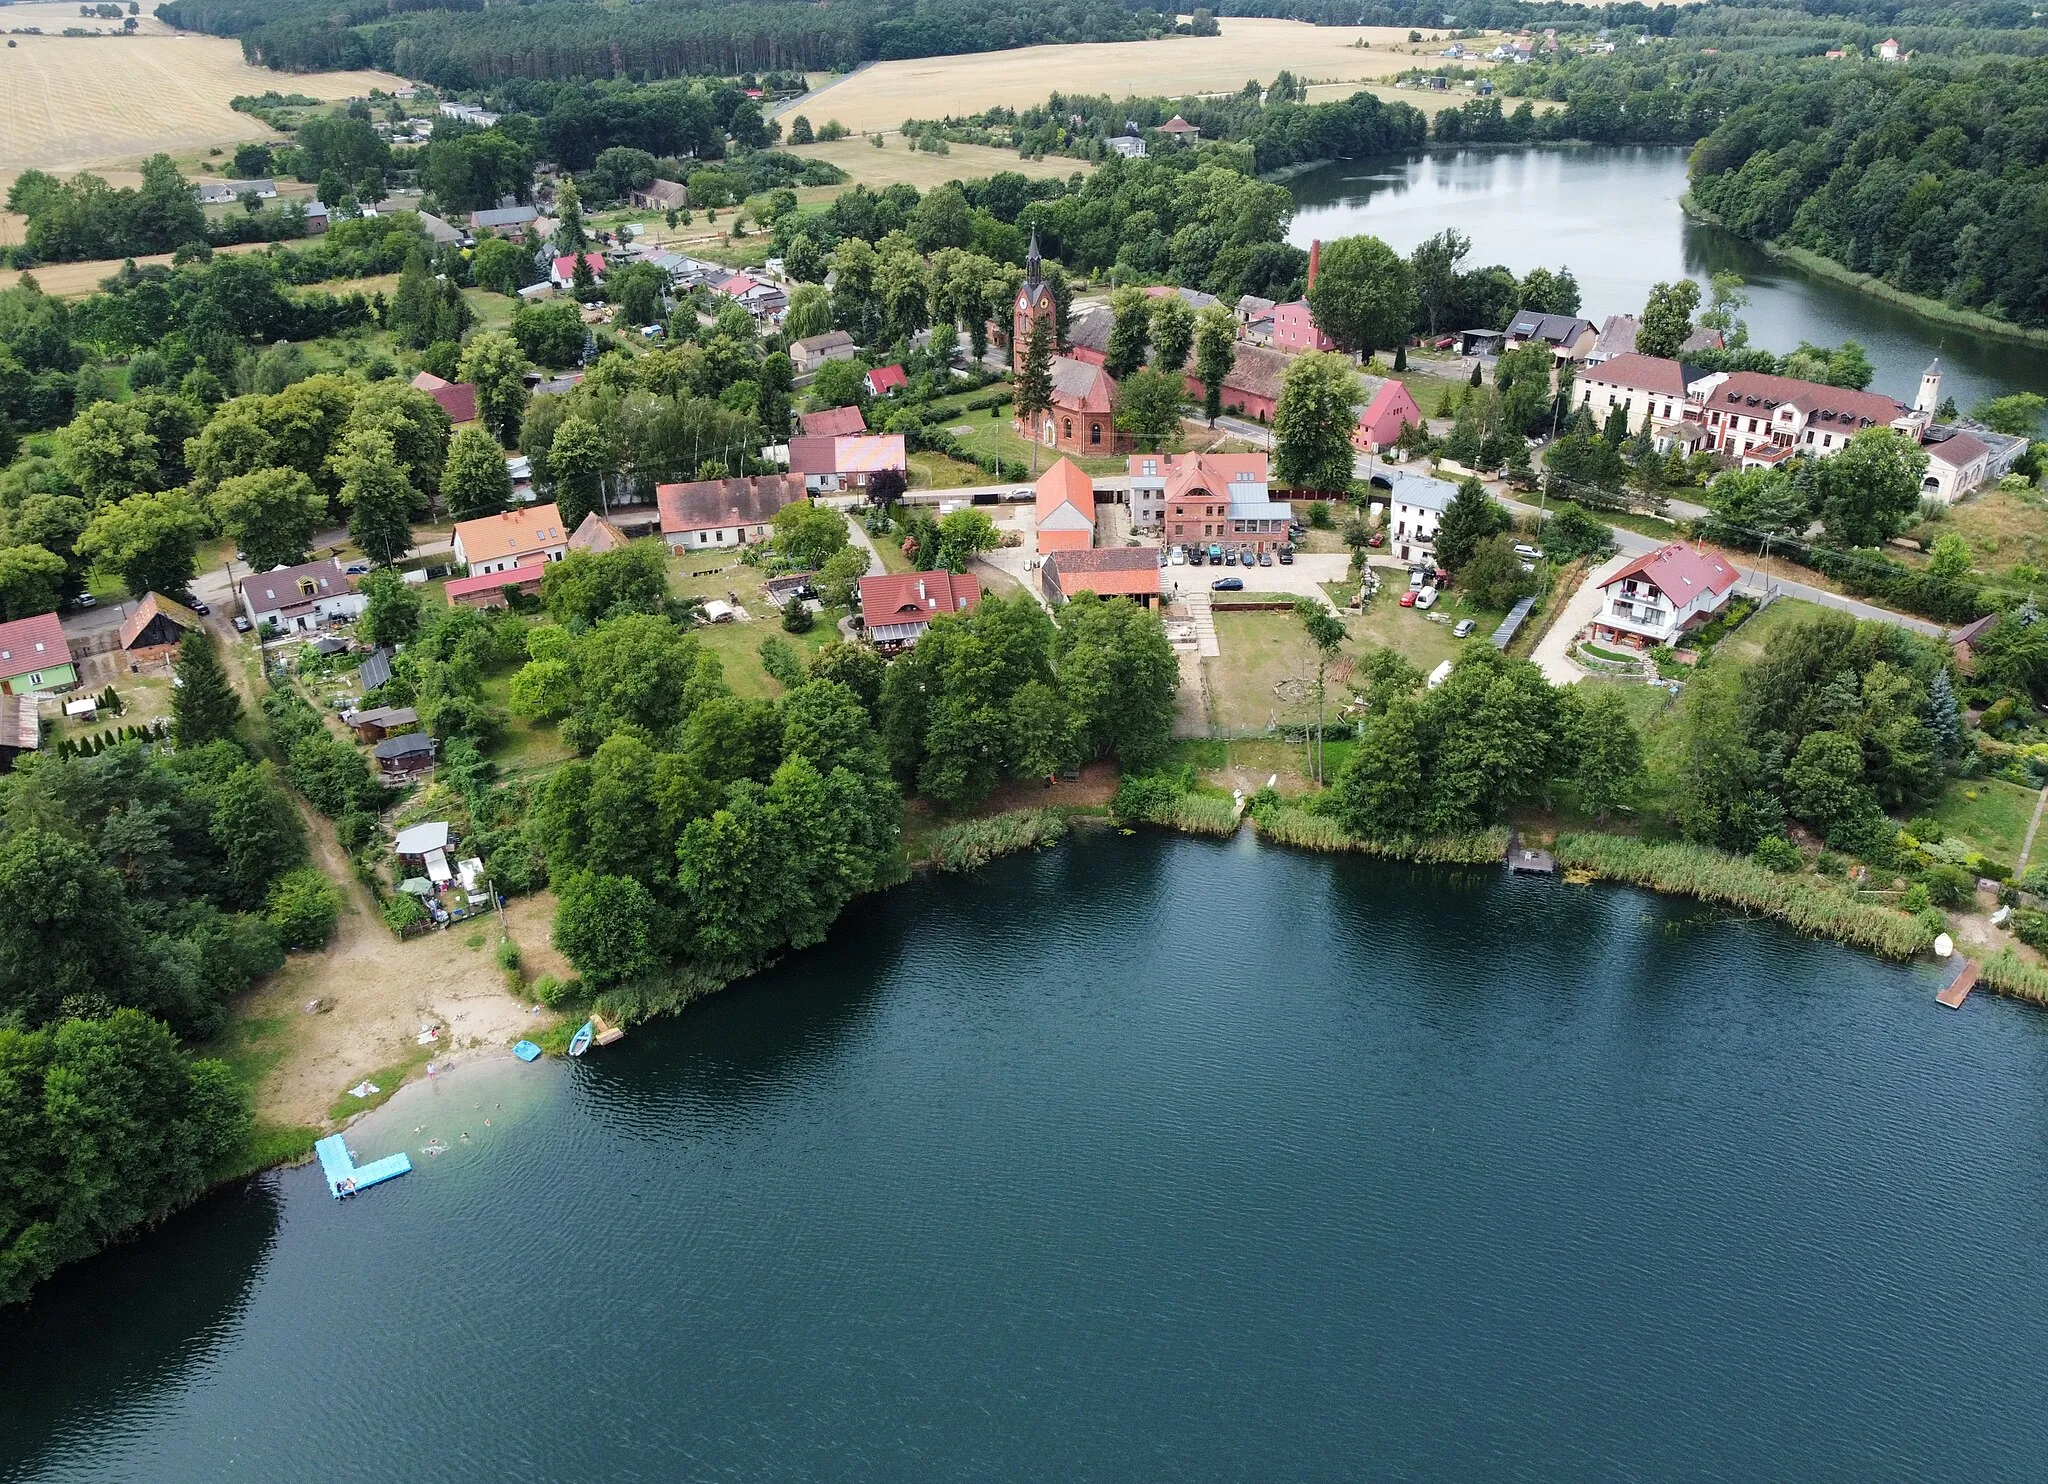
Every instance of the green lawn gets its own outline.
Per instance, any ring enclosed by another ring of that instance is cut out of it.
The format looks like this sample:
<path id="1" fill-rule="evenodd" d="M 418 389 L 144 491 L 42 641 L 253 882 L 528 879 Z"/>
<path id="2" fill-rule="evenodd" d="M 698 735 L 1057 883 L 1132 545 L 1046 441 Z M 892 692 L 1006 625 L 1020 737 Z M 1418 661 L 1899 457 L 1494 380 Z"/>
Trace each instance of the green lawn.
<path id="1" fill-rule="evenodd" d="M 760 643 L 773 634 L 791 645 L 804 659 L 835 637 L 838 613 L 827 609 L 806 635 L 787 634 L 775 614 L 745 622 L 700 625 L 691 632 L 705 648 L 718 655 L 724 668 L 724 678 L 736 696 L 744 698 L 775 698 L 783 694 L 784 687 L 767 674 L 759 656 Z"/>
<path id="2" fill-rule="evenodd" d="M 531 722 L 511 714 L 509 710 L 509 693 L 512 671 L 485 679 L 483 686 L 485 700 L 490 705 L 506 711 L 508 721 L 500 738 L 486 754 L 505 773 L 522 773 L 550 767 L 572 758 L 576 751 L 562 740 L 556 727 L 552 724 Z"/>
<path id="3" fill-rule="evenodd" d="M 1505 613 L 1481 608 L 1455 589 L 1444 594 L 1429 612 L 1399 606 L 1398 574 L 1382 573 L 1382 589 L 1359 618 L 1347 620 L 1355 638 L 1395 650 L 1426 675 L 1444 660 L 1455 659 L 1465 643 L 1485 640 L 1497 628 Z M 1467 617 L 1476 621 L 1473 633 L 1466 642 L 1452 638 L 1454 623 Z M 1445 621 L 1432 621 L 1440 615 Z"/>
<path id="4" fill-rule="evenodd" d="M 988 411 L 962 415 L 947 426 L 971 426 L 972 433 L 956 435 L 969 450 L 976 453 L 991 454 L 1022 464 L 1028 472 L 1032 466 L 1034 453 L 1032 444 L 1015 433 L 1012 420 L 1013 408 L 1000 407 Z M 1073 459 L 1083 470 L 1092 474 L 1123 474 L 1129 466 L 1123 457 L 1078 456 Z M 1060 457 L 1058 452 L 1041 448 L 1036 451 L 1037 467 L 1041 472 Z"/>
<path id="5" fill-rule="evenodd" d="M 1747 666 L 1760 659 L 1772 636 L 1784 629 L 1827 612 L 1821 605 L 1800 599 L 1779 598 L 1747 621 L 1738 629 L 1720 642 L 1715 651 L 1715 657 Z"/>
<path id="6" fill-rule="evenodd" d="M 1214 702 L 1215 722 L 1226 731 L 1262 731 L 1275 724 L 1299 724 L 1306 710 L 1300 702 L 1284 700 L 1273 690 L 1281 681 L 1313 675 L 1313 666 L 1299 621 L 1292 614 L 1277 612 L 1217 612 L 1215 621 L 1221 655 L 1201 661 Z"/>
<path id="7" fill-rule="evenodd" d="M 1938 821 L 1947 834 L 1965 839 L 1982 854 L 2016 870 L 2020 851 L 2040 796 L 2037 791 L 1997 779 L 1950 780 L 1938 799 L 1918 814 Z"/>
<path id="8" fill-rule="evenodd" d="M 976 487 L 988 484 L 992 477 L 976 465 L 935 452 L 925 451 L 908 455 L 909 486 L 914 489 L 950 489 Z"/>

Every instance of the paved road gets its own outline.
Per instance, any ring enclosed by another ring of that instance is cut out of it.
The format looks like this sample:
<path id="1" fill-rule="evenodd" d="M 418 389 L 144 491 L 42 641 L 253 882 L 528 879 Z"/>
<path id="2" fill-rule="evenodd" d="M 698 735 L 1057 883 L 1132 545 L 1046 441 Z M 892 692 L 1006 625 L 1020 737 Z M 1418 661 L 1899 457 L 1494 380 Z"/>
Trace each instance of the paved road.
<path id="1" fill-rule="evenodd" d="M 1618 553 L 1593 571 L 1581 585 L 1535 647 L 1530 657 L 1550 682 L 1557 685 L 1574 684 L 1587 673 L 1571 660 L 1568 653 L 1575 635 L 1595 617 L 1602 601 L 1599 586 L 1634 558 L 1626 551 Z"/>

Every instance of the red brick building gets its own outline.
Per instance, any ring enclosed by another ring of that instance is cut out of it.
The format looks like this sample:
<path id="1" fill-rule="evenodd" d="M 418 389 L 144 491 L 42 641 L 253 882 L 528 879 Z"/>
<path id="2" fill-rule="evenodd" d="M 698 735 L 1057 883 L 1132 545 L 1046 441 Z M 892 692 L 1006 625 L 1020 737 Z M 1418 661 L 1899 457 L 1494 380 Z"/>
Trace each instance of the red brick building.
<path id="1" fill-rule="evenodd" d="M 1119 434 L 1115 424 L 1118 391 L 1116 381 L 1100 366 L 1062 354 L 1051 357 L 1052 405 L 1033 422 L 1021 416 L 1014 420 L 1018 435 L 1066 454 L 1111 455 L 1134 448 L 1134 441 Z M 1013 306 L 1012 336 L 1013 372 L 1021 373 L 1035 326 L 1041 319 L 1056 325 L 1056 309 L 1050 284 L 1042 278 L 1042 261 L 1034 234 L 1027 258 L 1027 275 Z"/>

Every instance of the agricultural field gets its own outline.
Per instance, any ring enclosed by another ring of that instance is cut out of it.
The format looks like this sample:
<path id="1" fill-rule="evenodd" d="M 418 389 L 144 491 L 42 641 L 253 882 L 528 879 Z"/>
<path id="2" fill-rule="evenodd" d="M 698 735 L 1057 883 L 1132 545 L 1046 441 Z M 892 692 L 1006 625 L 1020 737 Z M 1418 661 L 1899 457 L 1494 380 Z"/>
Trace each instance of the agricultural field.
<path id="1" fill-rule="evenodd" d="M 867 137 L 857 136 L 829 142 L 787 147 L 789 152 L 800 157 L 822 159 L 847 171 L 852 184 L 864 184 L 875 190 L 905 182 L 922 192 L 950 181 L 980 179 L 1005 171 L 1022 173 L 1031 178 L 1063 178 L 1093 169 L 1090 163 L 1054 155 L 1041 160 L 1024 160 L 1015 151 L 954 142 L 946 155 L 911 150 L 894 128 L 903 121 L 900 117 L 883 127 L 884 147 L 878 150 Z M 825 117 L 811 115 L 814 126 L 839 115 L 828 110 L 836 92 L 824 94 L 817 105 Z M 800 199 L 807 193 L 828 201 L 847 186 L 832 186 L 799 193 Z"/>
<path id="2" fill-rule="evenodd" d="M 971 114 L 997 105 L 1024 108 L 1043 104 L 1053 91 L 1120 96 L 1235 92 L 1249 79 L 1267 81 L 1284 69 L 1313 84 L 1347 84 L 1389 77 L 1415 65 L 1442 45 L 1408 45 L 1406 29 L 1382 27 L 1321 27 L 1302 22 L 1224 17 L 1218 37 L 1175 37 L 1149 41 L 1036 46 L 996 52 L 885 62 L 871 66 L 778 109 L 779 118 L 802 112 L 816 124 L 835 117 L 854 130 L 893 130 L 907 119 Z M 966 174 L 957 168 L 945 179 Z"/>
<path id="3" fill-rule="evenodd" d="M 131 162 L 156 151 L 173 152 L 278 136 L 266 125 L 227 106 L 233 96 L 274 90 L 336 100 L 400 86 L 400 78 L 369 71 L 285 75 L 245 63 L 238 43 L 227 39 L 170 33 L 152 19 L 133 37 L 17 36 L 15 46 L 0 49 L 0 187 L 25 168 L 60 171 Z M 41 25 L 50 30 L 66 21 L 33 18 L 34 11 L 64 12 L 63 6 L 13 6 L 6 11 L 6 26 Z"/>

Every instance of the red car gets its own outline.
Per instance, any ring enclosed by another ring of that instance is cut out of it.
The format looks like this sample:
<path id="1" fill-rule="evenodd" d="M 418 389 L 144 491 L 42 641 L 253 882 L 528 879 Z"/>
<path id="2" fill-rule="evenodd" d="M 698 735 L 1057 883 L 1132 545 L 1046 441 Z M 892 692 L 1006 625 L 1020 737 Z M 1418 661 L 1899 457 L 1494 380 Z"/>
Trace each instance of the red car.
<path id="1" fill-rule="evenodd" d="M 1418 592 L 1414 589 L 1407 589 L 1400 594 L 1399 606 L 1406 608 L 1412 608 L 1415 604 Z"/>
<path id="2" fill-rule="evenodd" d="M 1378 548 L 1384 545 L 1385 540 L 1384 533 L 1376 531 L 1369 535 L 1367 543 L 1369 547 Z"/>

